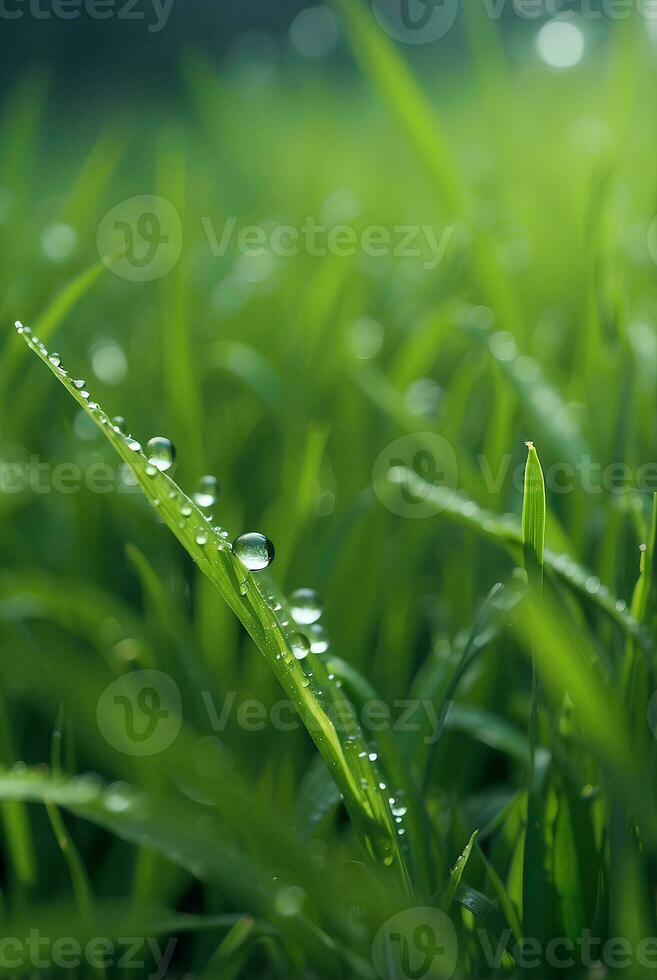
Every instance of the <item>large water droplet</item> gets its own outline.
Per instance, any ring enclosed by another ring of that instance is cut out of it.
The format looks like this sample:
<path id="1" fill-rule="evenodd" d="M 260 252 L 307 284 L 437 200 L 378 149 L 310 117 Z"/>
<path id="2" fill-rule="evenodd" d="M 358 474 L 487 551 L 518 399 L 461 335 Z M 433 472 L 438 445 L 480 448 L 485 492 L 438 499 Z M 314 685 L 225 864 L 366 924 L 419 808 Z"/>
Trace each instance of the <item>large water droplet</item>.
<path id="1" fill-rule="evenodd" d="M 307 625 L 315 623 L 320 617 L 322 613 L 322 605 L 321 600 L 317 592 L 309 588 L 301 588 L 296 590 L 290 595 L 289 600 L 291 612 L 294 619 L 299 625 Z"/>
<path id="2" fill-rule="evenodd" d="M 252 571 L 258 571 L 267 567 L 273 562 L 275 555 L 274 545 L 266 536 L 258 532 L 249 532 L 239 536 L 233 543 L 233 549 L 236 556 L 245 567 Z"/>
<path id="3" fill-rule="evenodd" d="M 175 449 L 172 442 L 164 437 L 153 437 L 147 444 L 147 456 L 150 463 L 162 472 L 169 470 L 173 465 L 176 456 Z"/>
<path id="4" fill-rule="evenodd" d="M 293 653 L 297 660 L 302 660 L 306 658 L 311 651 L 310 643 L 307 637 L 301 633 L 294 633 L 289 638 L 289 642 Z"/>
<path id="5" fill-rule="evenodd" d="M 217 501 L 219 494 L 219 482 L 216 477 L 210 475 L 202 476 L 199 482 L 198 487 L 193 496 L 195 503 L 200 507 L 205 509 L 213 506 Z"/>

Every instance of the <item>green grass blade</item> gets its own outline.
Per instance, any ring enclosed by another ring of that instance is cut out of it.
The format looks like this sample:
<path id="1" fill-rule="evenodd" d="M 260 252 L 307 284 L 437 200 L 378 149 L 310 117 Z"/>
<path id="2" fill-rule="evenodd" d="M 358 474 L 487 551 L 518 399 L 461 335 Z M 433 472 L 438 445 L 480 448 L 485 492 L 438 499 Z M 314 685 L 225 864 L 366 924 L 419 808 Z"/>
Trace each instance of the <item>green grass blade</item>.
<path id="1" fill-rule="evenodd" d="M 204 514 L 167 474 L 150 465 L 139 444 L 113 426 L 109 418 L 79 385 L 75 384 L 62 366 L 51 362 L 45 346 L 24 327 L 16 324 L 27 345 L 55 375 L 80 407 L 84 409 L 100 428 L 119 455 L 133 470 L 139 485 L 164 522 L 203 572 L 211 581 L 250 634 L 300 715 L 340 788 L 347 808 L 370 854 L 392 870 L 404 887 L 408 887 L 408 874 L 395 830 L 393 818 L 385 793 L 380 787 L 367 757 L 367 745 L 355 719 L 338 730 L 329 716 L 328 709 L 340 696 L 319 659 L 310 655 L 303 664 L 294 656 L 290 629 L 282 625 L 270 583 L 244 568 L 220 532 L 209 524 Z"/>
<path id="2" fill-rule="evenodd" d="M 544 477 L 538 456 L 533 443 L 527 443 L 528 455 L 525 471 L 522 517 L 522 531 L 524 562 L 530 584 L 541 587 L 543 576 L 546 517 L 547 513 Z"/>

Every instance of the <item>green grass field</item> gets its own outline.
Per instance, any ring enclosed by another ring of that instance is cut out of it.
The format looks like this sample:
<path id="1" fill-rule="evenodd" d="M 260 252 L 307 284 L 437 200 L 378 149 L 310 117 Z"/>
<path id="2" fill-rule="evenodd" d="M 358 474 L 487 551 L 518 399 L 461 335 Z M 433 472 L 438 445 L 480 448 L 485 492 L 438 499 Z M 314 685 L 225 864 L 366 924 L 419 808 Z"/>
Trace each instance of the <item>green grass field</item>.
<path id="1" fill-rule="evenodd" d="M 0 352 L 0 752 L 2 976 L 375 979 L 626 976 L 636 980 L 657 976 L 656 686 L 657 600 L 657 227 L 655 50 L 641 19 L 586 25 L 586 56 L 575 68 L 556 72 L 537 57 L 529 24 L 503 38 L 475 4 L 465 12 L 468 49 L 460 64 L 417 63 L 377 27 L 365 4 L 339 0 L 346 63 L 339 68 L 244 62 L 222 70 L 191 50 L 177 68 L 186 94 L 179 104 L 59 118 L 47 75 L 30 71 L 4 96 L 0 132 Z M 273 543 L 276 557 L 266 570 L 247 567 L 238 536 L 259 531 Z M 155 436 L 172 440 L 177 461 L 154 454 L 146 444 Z"/>

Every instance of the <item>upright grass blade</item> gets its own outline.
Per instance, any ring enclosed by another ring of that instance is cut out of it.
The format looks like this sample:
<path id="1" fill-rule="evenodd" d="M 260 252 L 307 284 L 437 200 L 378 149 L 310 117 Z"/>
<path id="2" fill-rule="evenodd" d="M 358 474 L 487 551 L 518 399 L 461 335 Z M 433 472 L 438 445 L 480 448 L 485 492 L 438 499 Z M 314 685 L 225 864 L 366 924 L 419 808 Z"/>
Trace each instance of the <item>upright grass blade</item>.
<path id="1" fill-rule="evenodd" d="M 537 766 L 537 754 L 539 743 L 539 713 L 540 691 L 535 655 L 532 650 L 532 688 L 529 727 L 529 778 L 525 843 L 523 862 L 523 920 L 526 935 L 540 939 L 545 928 L 548 885 L 546 864 L 545 821 L 545 797 L 547 782 L 542 766 Z M 530 590 L 538 596 L 542 594 L 545 532 L 547 511 L 544 477 L 536 450 L 532 442 L 527 442 L 528 454 L 525 471 L 522 516 L 522 531 L 524 563 Z"/>
<path id="2" fill-rule="evenodd" d="M 540 589 L 543 581 L 544 551 L 546 519 L 546 497 L 543 473 L 536 450 L 532 442 L 527 442 L 528 456 L 525 470 L 522 518 L 522 533 L 524 562 L 530 586 Z"/>
<path id="3" fill-rule="evenodd" d="M 270 583 L 247 570 L 234 554 L 219 529 L 213 528 L 201 510 L 180 489 L 168 475 L 149 463 L 138 442 L 120 431 L 79 382 L 75 384 L 57 358 L 50 360 L 47 348 L 26 328 L 17 322 L 17 328 L 30 349 L 47 365 L 74 399 L 98 425 L 122 459 L 132 467 L 140 487 L 166 524 L 239 618 L 264 656 L 301 717 L 340 788 L 350 815 L 369 853 L 392 872 L 403 887 L 410 888 L 410 881 L 387 796 L 381 787 L 368 758 L 367 743 L 352 712 L 339 727 L 333 723 L 331 711 L 341 696 L 319 658 L 310 655 L 303 664 L 295 656 L 289 627 L 283 625 L 280 617 L 283 604 L 276 596 Z"/>

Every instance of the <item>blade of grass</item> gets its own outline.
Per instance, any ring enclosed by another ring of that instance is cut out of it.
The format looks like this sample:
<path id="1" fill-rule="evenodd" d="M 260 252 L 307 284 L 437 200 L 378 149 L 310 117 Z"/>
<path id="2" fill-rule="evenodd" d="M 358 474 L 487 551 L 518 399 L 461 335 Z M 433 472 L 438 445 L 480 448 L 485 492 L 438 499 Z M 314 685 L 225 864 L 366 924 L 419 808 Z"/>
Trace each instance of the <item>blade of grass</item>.
<path id="1" fill-rule="evenodd" d="M 281 607 L 267 582 L 245 568 L 222 536 L 208 522 L 201 510 L 180 489 L 166 473 L 149 464 L 138 443 L 111 424 L 110 419 L 79 384 L 75 384 L 61 364 L 50 362 L 47 349 L 26 327 L 16 325 L 28 346 L 55 375 L 80 407 L 94 420 L 123 460 L 131 466 L 142 490 L 175 536 L 215 586 L 250 634 L 300 715 L 340 788 L 350 815 L 372 857 L 390 868 L 404 888 L 409 888 L 409 879 L 388 802 L 367 757 L 367 744 L 355 719 L 337 730 L 327 711 L 340 696 L 320 660 L 310 655 L 305 666 L 295 657 L 289 628 L 282 626 L 276 606 Z"/>

